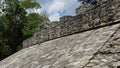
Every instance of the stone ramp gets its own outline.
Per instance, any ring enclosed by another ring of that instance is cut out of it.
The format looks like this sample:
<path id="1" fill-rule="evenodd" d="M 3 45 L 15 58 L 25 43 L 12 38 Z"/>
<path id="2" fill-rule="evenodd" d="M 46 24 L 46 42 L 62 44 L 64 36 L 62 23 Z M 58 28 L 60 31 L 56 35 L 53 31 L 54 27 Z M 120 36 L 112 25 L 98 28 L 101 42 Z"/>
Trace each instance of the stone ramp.
<path id="1" fill-rule="evenodd" d="M 113 35 L 114 36 L 110 36 L 112 37 L 107 41 L 109 42 L 106 42 L 104 46 L 101 47 L 98 51 L 93 57 L 90 61 L 89 59 L 89 63 L 85 64 L 87 65 L 83 67 L 86 68 L 120 68 L 120 28 L 117 30 L 116 31 Z"/>
<path id="2" fill-rule="evenodd" d="M 116 24 L 116 25 L 107 26 L 102 28 L 92 30 L 76 34 L 60 38 L 49 41 L 39 44 L 37 44 L 33 46 L 26 48 L 23 49 L 9 57 L 5 59 L 0 62 L 0 68 L 78 68 L 89 67 L 89 64 L 95 56 L 98 51 L 112 38 L 117 31 L 120 26 L 120 24 Z M 95 67 L 91 67 L 89 68 L 93 68 Z M 103 68 L 102 66 L 101 68 Z"/>

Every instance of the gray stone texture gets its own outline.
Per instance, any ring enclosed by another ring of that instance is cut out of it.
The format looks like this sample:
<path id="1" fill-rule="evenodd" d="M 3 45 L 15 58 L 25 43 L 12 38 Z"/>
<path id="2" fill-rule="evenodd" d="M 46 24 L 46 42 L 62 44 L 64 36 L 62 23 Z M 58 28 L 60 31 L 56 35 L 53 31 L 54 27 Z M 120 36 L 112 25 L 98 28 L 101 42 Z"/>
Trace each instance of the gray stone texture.
<path id="1" fill-rule="evenodd" d="M 105 43 L 104 46 L 101 47 L 98 51 L 89 62 L 85 67 L 86 68 L 119 68 L 120 66 L 120 26 L 117 31 L 116 29 L 116 32 L 112 35 L 114 36 L 110 36 L 112 37 L 108 40 L 109 41 Z"/>
<path id="2" fill-rule="evenodd" d="M 25 48 L 11 56 L 5 59 L 0 62 L 0 68 L 80 68 L 87 67 L 92 68 L 88 66 L 96 66 L 94 68 L 98 68 L 96 64 L 97 62 L 99 67 L 104 65 L 105 66 L 100 68 L 106 68 L 107 61 L 114 62 L 110 64 L 114 66 L 120 65 L 119 59 L 120 52 L 119 54 L 120 49 L 119 44 L 116 44 L 117 40 L 120 41 L 116 38 L 119 38 L 120 37 L 120 33 L 118 30 L 119 27 L 120 29 L 120 24 L 116 24 L 116 25 L 107 26 L 102 28 L 97 29 L 84 32 L 68 36 L 56 39 L 38 44 L 35 45 L 27 48 Z M 110 49 L 105 47 L 108 42 L 109 44 L 108 40 L 109 42 L 112 38 L 115 39 L 111 45 L 109 46 L 113 47 L 112 51 L 110 47 Z M 109 49 L 111 54 L 105 54 L 108 53 L 110 52 L 108 51 Z M 115 40 L 116 42 L 114 42 Z M 117 48 L 114 48 L 115 47 Z M 99 54 L 96 54 L 97 53 Z M 102 54 L 104 55 L 101 55 Z M 102 60 L 99 60 L 100 59 Z"/>
<path id="3" fill-rule="evenodd" d="M 57 21 L 53 22 L 46 27 L 44 27 L 41 31 L 41 32 L 36 33 L 30 38 L 26 39 L 23 43 L 23 47 L 28 47 L 35 44 L 44 42 L 50 40 L 56 39 L 57 38 L 66 36 L 77 33 L 92 29 L 97 28 L 102 26 L 111 25 L 109 24 L 113 24 L 117 23 L 115 21 L 119 19 L 120 19 L 120 0 L 108 0 L 108 1 L 101 5 L 97 5 L 92 8 L 92 9 L 85 11 L 78 15 L 74 16 L 65 16 L 60 18 L 60 21 Z"/>
<path id="4" fill-rule="evenodd" d="M 75 16 L 65 16 L 60 18 L 60 21 L 57 21 L 53 22 L 47 26 L 42 29 L 41 32 L 36 33 L 31 37 L 27 39 L 23 42 L 23 45 L 25 48 L 12 55 L 5 59 L 1 61 L 0 62 L 0 68 L 120 68 L 120 0 L 97 0 L 102 2 L 96 6 L 93 6 L 92 8 L 85 10 L 79 14 Z M 81 10 L 81 8 L 76 9 L 79 10 Z"/>

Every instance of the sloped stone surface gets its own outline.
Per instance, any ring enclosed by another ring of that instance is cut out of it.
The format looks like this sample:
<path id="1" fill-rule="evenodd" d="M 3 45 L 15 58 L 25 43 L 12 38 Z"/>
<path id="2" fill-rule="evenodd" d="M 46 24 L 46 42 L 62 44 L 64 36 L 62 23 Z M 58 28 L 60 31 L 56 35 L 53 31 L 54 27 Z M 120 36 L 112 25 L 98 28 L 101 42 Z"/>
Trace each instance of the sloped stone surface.
<path id="1" fill-rule="evenodd" d="M 106 0 L 106 3 L 99 5 L 94 6 L 92 9 L 86 11 L 81 13 L 81 14 L 74 16 L 64 16 L 60 18 L 60 21 L 55 21 L 50 24 L 46 27 L 43 28 L 40 32 L 36 33 L 31 37 L 23 41 L 23 46 L 24 48 L 27 47 L 31 46 L 35 44 L 40 43 L 51 40 L 58 38 L 67 36 L 81 32 L 92 29 L 108 25 L 115 24 L 116 22 L 114 21 L 120 20 L 120 0 Z M 84 11 L 84 9 L 83 9 L 79 11 Z M 91 7 L 90 4 L 89 7 Z M 83 7 L 82 5 L 81 7 Z"/>
<path id="2" fill-rule="evenodd" d="M 114 37 L 111 37 L 109 41 L 100 49 L 96 55 L 94 55 L 94 58 L 90 60 L 90 62 L 84 67 L 87 68 L 119 68 L 120 66 L 120 27 L 113 36 Z"/>
<path id="3" fill-rule="evenodd" d="M 108 26 L 101 28 L 84 32 L 64 37 L 49 41 L 39 44 L 37 44 L 28 48 L 23 49 L 20 51 L 9 57 L 5 59 L 0 62 L 0 68 L 81 68 L 86 66 L 91 62 L 94 57 L 94 56 L 98 56 L 95 54 L 100 51 L 102 47 L 104 50 L 103 46 L 108 42 L 118 29 L 119 26 L 120 28 L 120 24 L 115 24 L 117 25 Z M 99 60 L 95 60 L 95 62 L 99 62 Z M 111 63 L 114 65 L 117 63 L 113 63 Z M 104 61 L 106 62 L 107 61 L 103 59 L 103 61 Z M 98 67 L 93 67 L 96 68 L 100 68 Z M 120 62 L 116 62 L 118 63 Z"/>

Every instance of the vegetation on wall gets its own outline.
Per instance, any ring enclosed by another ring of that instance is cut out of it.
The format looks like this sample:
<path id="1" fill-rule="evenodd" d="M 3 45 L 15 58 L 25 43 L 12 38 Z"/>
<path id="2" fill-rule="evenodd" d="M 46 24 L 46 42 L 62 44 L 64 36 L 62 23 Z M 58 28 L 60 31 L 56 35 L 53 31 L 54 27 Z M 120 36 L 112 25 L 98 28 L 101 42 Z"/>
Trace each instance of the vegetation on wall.
<path id="1" fill-rule="evenodd" d="M 1 7 L 0 14 L 0 60 L 16 52 L 20 49 L 22 48 L 22 44 L 23 40 L 33 35 L 35 32 L 40 31 L 40 29 L 44 26 L 45 22 L 49 21 L 48 17 L 44 14 L 39 14 L 34 12 L 33 10 L 41 8 L 41 7 L 37 1 L 35 0 L 0 0 L 0 9 Z M 30 12 L 31 11 L 33 12 Z"/>

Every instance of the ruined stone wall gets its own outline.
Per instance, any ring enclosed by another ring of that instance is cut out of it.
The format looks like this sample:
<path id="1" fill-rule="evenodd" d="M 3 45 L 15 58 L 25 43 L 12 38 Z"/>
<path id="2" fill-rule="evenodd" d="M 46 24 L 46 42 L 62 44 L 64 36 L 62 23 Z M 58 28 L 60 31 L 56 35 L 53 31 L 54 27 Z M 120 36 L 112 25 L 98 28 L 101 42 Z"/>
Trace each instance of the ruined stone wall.
<path id="1" fill-rule="evenodd" d="M 36 33 L 31 37 L 23 41 L 23 47 L 27 47 L 35 44 L 42 43 L 42 42 L 54 39 L 61 37 L 67 36 L 73 34 L 80 32 L 81 32 L 92 29 L 97 28 L 99 27 L 108 25 L 117 23 L 117 20 L 120 19 L 120 0 L 108 0 L 107 2 L 101 5 L 98 5 L 92 8 L 81 13 L 76 16 L 65 16 L 60 18 L 60 21 L 57 21 L 53 22 L 49 25 L 47 26 L 49 27 L 44 27 L 41 31 L 41 32 Z"/>
<path id="2" fill-rule="evenodd" d="M 113 0 L 93 0 L 89 3 L 84 4 L 80 4 L 82 5 L 80 6 L 76 9 L 76 15 L 78 15 L 86 11 L 90 10 L 96 6 L 100 5 L 99 6 L 106 4 L 107 3 L 109 3 Z M 94 4 L 90 3 L 94 1 L 95 3 Z"/>
<path id="3" fill-rule="evenodd" d="M 110 2 L 100 6 L 97 6 L 76 16 L 65 16 L 61 18 L 60 17 L 60 21 L 56 21 L 43 28 L 44 29 L 40 32 L 36 33 L 31 37 L 27 39 L 23 42 L 25 48 L 26 47 L 28 47 L 23 49 L 5 59 L 1 61 L 0 62 L 0 68 L 120 68 L 120 0 L 108 0 L 112 2 Z M 30 47 L 29 47 L 27 46 L 32 46 Z M 30 45 L 35 45 L 33 46 Z"/>
<path id="4" fill-rule="evenodd" d="M 33 46 L 25 48 L 21 50 L 7 58 L 1 61 L 0 62 L 0 68 L 119 68 L 120 66 L 120 19 L 118 24 L 114 24 L 110 26 L 106 26 L 101 28 L 96 29 L 87 31 L 80 33 L 74 34 L 69 36 L 63 37 L 56 39 L 44 42 L 40 44 L 37 44 Z"/>

